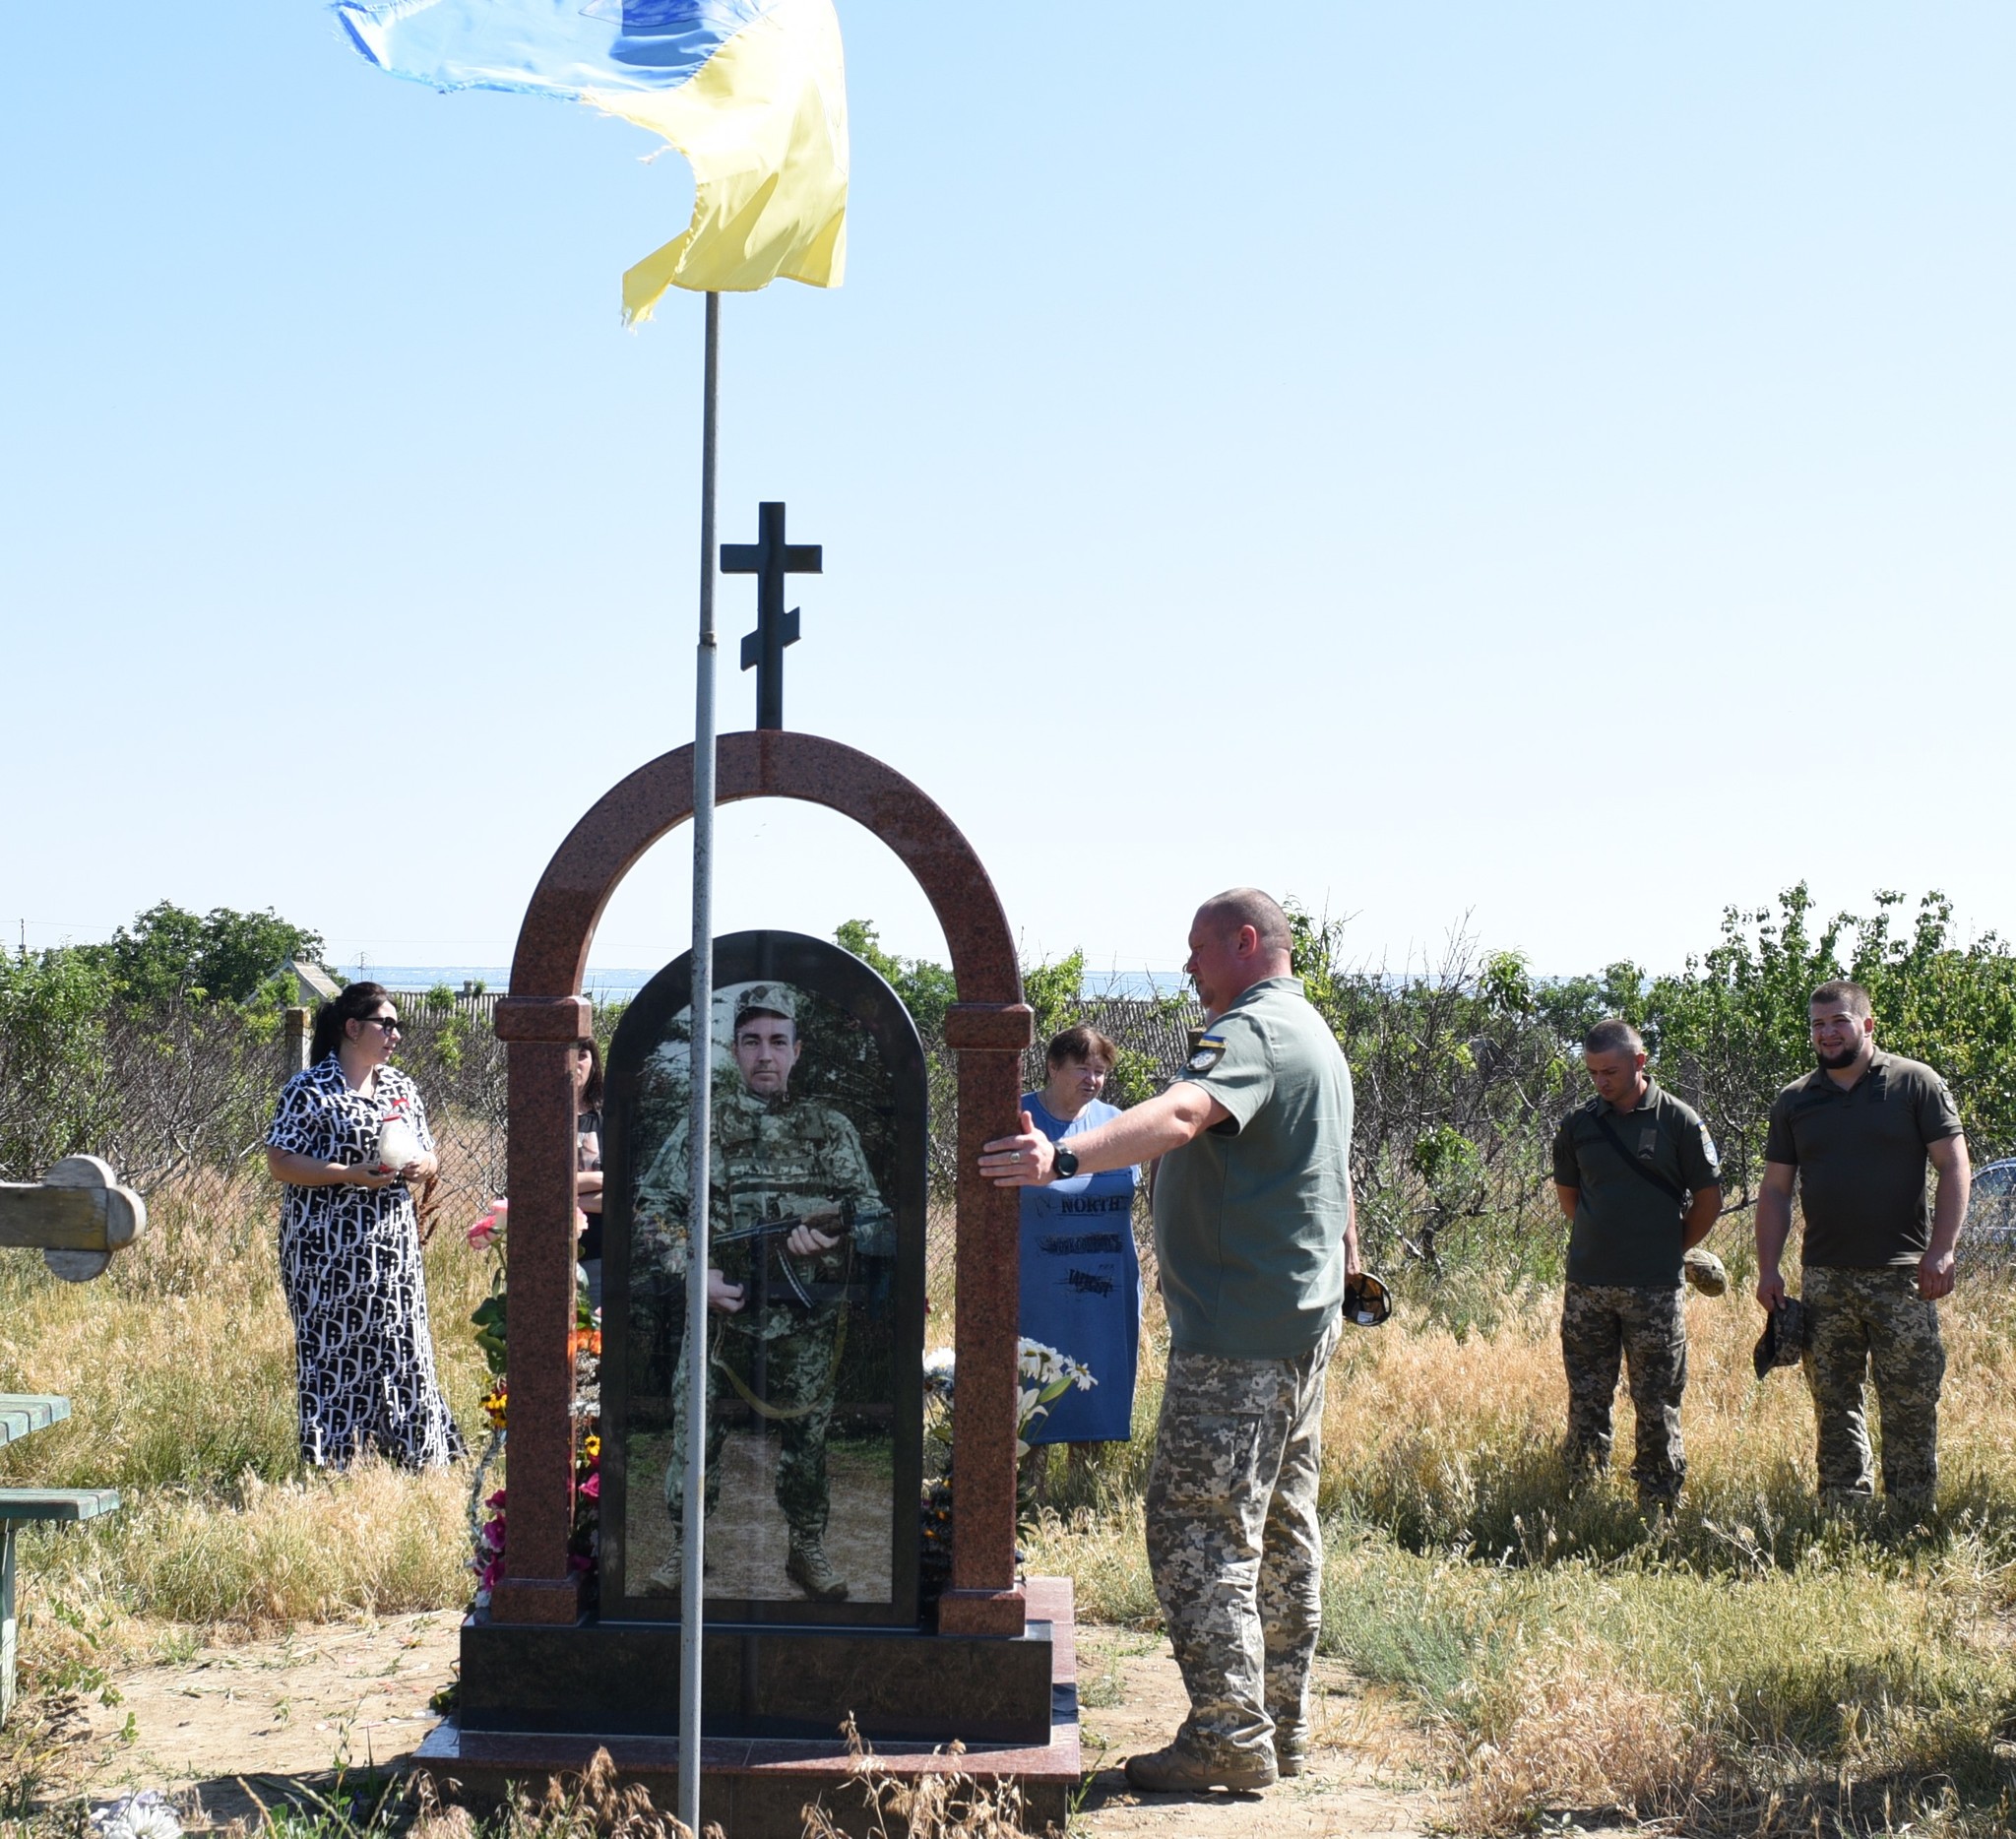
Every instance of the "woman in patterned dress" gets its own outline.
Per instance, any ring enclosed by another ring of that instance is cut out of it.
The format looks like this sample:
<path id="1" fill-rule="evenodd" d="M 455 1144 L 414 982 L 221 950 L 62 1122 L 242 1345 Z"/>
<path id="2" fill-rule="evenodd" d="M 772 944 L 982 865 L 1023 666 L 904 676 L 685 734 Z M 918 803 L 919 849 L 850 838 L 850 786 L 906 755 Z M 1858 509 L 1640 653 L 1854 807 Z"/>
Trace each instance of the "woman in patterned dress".
<path id="1" fill-rule="evenodd" d="M 269 1170 L 285 1186 L 280 1239 L 281 1273 L 295 1330 L 301 1450 L 310 1465 L 341 1468 L 367 1446 L 409 1467 L 439 1466 L 459 1458 L 466 1450 L 435 1374 L 411 1184 L 439 1169 L 419 1091 L 408 1077 L 388 1064 L 399 1029 L 396 1009 L 381 984 L 355 982 L 317 1011 L 309 1067 L 286 1082 L 267 1137 Z M 410 1127 L 419 1153 L 396 1170 L 377 1170 L 380 1129 L 396 1114 Z"/>

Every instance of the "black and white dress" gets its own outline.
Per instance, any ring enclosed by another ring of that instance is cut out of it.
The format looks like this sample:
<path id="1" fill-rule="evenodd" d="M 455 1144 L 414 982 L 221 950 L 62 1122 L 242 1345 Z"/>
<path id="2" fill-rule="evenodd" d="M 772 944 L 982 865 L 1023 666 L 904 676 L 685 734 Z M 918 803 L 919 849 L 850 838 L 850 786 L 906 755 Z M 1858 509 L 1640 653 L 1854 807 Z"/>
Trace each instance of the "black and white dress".
<path id="1" fill-rule="evenodd" d="M 413 1201 L 404 1182 L 377 1189 L 353 1185 L 284 1186 L 280 1241 L 281 1276 L 295 1329 L 301 1448 L 307 1463 L 340 1468 L 365 1447 L 411 1467 L 441 1466 L 466 1451 L 436 1377 Z M 351 1089 L 335 1052 L 284 1086 L 266 1141 L 270 1147 L 326 1163 L 358 1164 L 374 1159 L 381 1125 L 396 1110 L 407 1119 L 425 1154 L 434 1150 L 418 1089 L 403 1072 L 381 1065 L 370 1095 Z"/>

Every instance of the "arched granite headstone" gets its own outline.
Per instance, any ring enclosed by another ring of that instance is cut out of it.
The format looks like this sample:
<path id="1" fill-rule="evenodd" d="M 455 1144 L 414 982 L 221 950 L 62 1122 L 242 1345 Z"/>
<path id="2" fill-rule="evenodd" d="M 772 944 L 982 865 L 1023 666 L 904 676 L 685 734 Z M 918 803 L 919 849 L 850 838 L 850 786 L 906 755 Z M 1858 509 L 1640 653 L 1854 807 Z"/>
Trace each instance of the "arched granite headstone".
<path id="1" fill-rule="evenodd" d="M 946 1013 L 944 1040 L 958 1061 L 957 1296 L 959 1500 L 952 1582 L 937 1605 L 937 1627 L 949 1633 L 1019 1635 L 1026 1604 L 1015 1574 L 1015 1425 L 1017 1406 L 1017 1196 L 982 1179 L 976 1164 L 981 1143 L 1013 1126 L 1034 1017 L 1023 999 L 1013 935 L 984 867 L 965 836 L 920 789 L 880 761 L 822 736 L 787 731 L 748 731 L 722 736 L 717 749 L 716 797 L 721 804 L 767 795 L 818 803 L 856 820 L 902 859 L 927 897 L 946 937 L 959 1000 Z M 580 1616 L 580 1590 L 566 1554 L 573 1518 L 572 1369 L 567 1348 L 573 1310 L 574 1090 L 569 1048 L 591 1029 L 590 1005 L 579 993 L 598 920 L 624 876 L 649 848 L 692 814 L 693 750 L 684 746 L 650 762 L 608 792 L 573 829 L 546 868 L 526 912 L 511 971 L 511 994 L 496 1006 L 495 1028 L 508 1045 L 511 1342 L 510 1530 L 505 1575 L 491 1594 L 488 1624 L 569 1625 Z"/>

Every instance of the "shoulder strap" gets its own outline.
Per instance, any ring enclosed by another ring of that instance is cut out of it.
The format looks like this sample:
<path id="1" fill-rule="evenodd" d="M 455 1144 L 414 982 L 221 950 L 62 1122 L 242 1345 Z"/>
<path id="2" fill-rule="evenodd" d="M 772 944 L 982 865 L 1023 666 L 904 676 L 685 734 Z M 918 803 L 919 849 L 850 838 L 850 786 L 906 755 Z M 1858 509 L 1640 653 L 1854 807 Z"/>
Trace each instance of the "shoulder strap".
<path id="1" fill-rule="evenodd" d="M 1609 1122 L 1604 1107 L 1600 1105 L 1593 1114 L 1593 1119 L 1604 1136 L 1631 1171 L 1678 1203 L 1684 1204 L 1685 1191 L 1670 1181 L 1660 1173 L 1629 1153 Z"/>

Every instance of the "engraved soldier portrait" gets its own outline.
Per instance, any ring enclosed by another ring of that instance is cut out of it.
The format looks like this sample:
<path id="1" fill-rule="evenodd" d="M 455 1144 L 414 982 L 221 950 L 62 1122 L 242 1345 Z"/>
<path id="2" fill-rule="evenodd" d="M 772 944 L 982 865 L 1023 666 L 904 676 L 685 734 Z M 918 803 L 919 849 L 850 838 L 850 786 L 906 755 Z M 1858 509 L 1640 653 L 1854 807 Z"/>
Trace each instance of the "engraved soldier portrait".
<path id="1" fill-rule="evenodd" d="M 835 1488 L 829 1451 L 850 1322 L 895 1249 L 895 1227 L 854 1122 L 841 1109 L 802 1092 L 801 992 L 787 983 L 748 983 L 731 995 L 730 1069 L 723 1064 L 714 1081 L 709 1168 L 706 1495 L 709 1577 L 721 1561 L 758 1565 L 733 1594 L 839 1602 L 867 1585 L 828 1553 Z M 683 1288 L 690 1251 L 689 1123 L 674 1121 L 636 1184 L 633 1261 L 662 1284 Z M 651 1590 L 677 1590 L 684 1490 L 687 1367 L 681 1360 L 671 1378 L 671 1435 L 662 1499 L 670 1523 L 671 1554 L 651 1573 Z M 755 1561 L 768 1493 L 784 1523 L 778 1559 Z"/>

